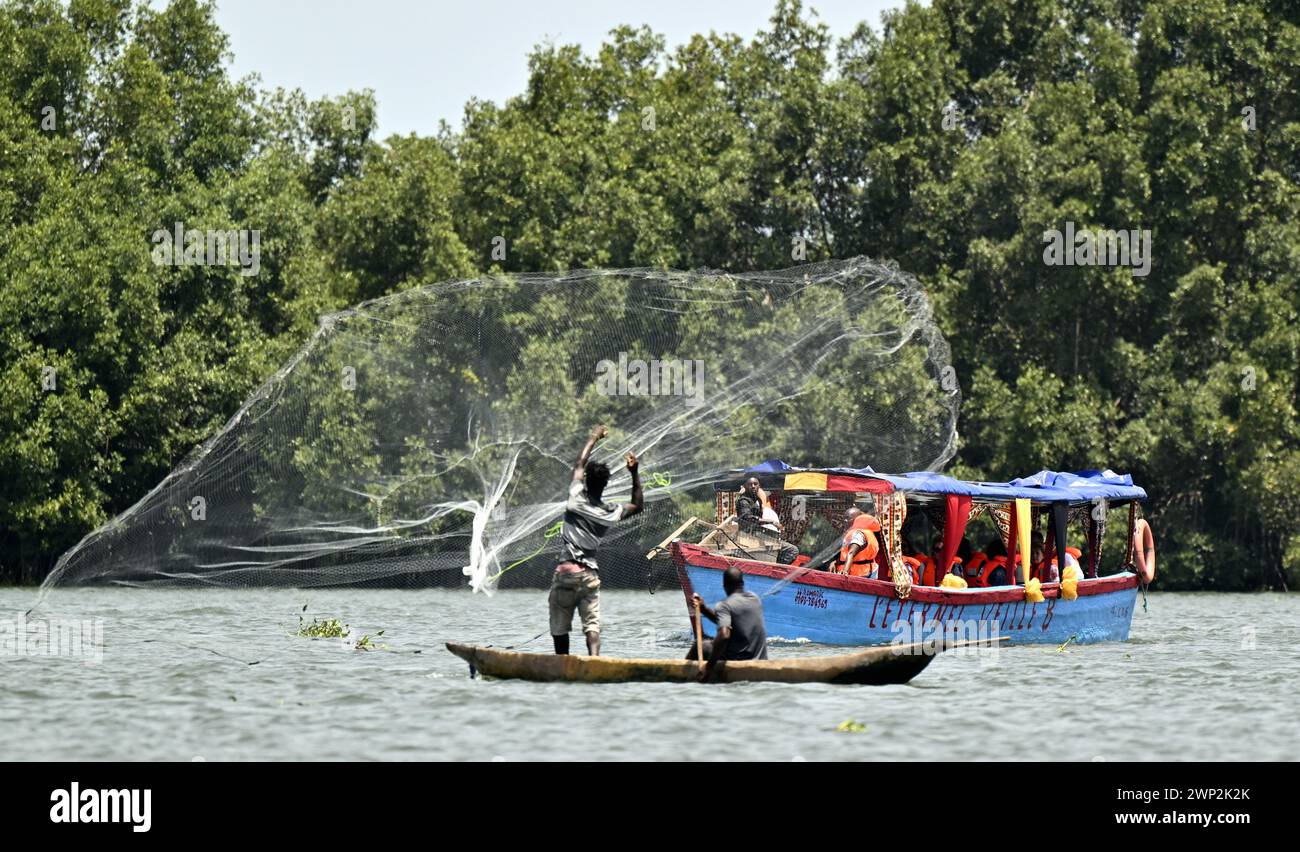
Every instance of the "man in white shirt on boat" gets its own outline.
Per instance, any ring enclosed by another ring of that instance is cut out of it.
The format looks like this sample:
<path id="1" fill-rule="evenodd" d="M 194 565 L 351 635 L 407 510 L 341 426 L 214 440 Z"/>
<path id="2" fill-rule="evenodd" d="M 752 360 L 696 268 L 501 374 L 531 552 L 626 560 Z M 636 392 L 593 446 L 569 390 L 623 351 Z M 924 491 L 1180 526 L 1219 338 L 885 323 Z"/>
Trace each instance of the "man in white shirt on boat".
<path id="1" fill-rule="evenodd" d="M 736 501 L 736 510 L 739 529 L 743 532 L 754 536 L 766 544 L 774 545 L 777 550 L 777 563 L 782 564 L 790 564 L 797 558 L 799 550 L 796 546 L 780 538 L 780 522 L 778 514 L 773 510 L 757 477 L 750 477 L 744 484 Z"/>

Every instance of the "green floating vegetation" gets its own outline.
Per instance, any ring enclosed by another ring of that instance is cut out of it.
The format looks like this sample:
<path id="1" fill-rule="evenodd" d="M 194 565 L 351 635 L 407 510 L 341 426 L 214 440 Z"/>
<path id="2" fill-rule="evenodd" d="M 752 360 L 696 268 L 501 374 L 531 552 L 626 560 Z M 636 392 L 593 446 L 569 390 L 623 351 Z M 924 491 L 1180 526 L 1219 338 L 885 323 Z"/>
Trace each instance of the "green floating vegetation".
<path id="1" fill-rule="evenodd" d="M 857 733 L 863 733 L 867 732 L 867 726 L 852 719 L 848 719 L 840 723 L 836 728 L 836 732 Z"/>
<path id="2" fill-rule="evenodd" d="M 357 642 L 354 646 L 356 650 L 387 650 L 387 645 L 375 645 L 369 634 L 364 634 Z M 382 637 L 385 631 L 379 630 L 374 638 Z"/>
<path id="3" fill-rule="evenodd" d="M 308 624 L 300 614 L 299 619 L 299 626 L 296 636 L 311 638 L 347 638 L 350 634 L 350 629 L 348 625 L 342 623 L 336 618 L 321 620 L 314 618 Z"/>
<path id="4" fill-rule="evenodd" d="M 341 639 L 348 639 L 351 635 L 350 625 L 342 623 L 338 618 L 319 619 L 314 618 L 308 623 L 300 613 L 298 630 L 292 635 L 314 639 L 330 638 Z M 363 634 L 352 647 L 356 650 L 368 651 L 375 650 L 388 650 L 388 646 L 376 644 L 375 640 L 384 635 L 385 631 L 380 629 L 373 637 L 369 634 Z"/>

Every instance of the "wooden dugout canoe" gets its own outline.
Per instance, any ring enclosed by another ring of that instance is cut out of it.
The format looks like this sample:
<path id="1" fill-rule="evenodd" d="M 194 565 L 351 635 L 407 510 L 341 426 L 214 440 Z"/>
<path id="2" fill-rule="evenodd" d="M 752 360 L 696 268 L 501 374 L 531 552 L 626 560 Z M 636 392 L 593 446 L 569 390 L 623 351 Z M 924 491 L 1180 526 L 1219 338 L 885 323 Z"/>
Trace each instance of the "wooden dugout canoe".
<path id="1" fill-rule="evenodd" d="M 447 642 L 447 649 L 470 664 L 471 673 L 496 678 L 549 682 L 560 681 L 595 683 L 649 682 L 696 682 L 699 669 L 696 661 L 673 659 L 639 659 L 527 653 Z M 917 644 L 874 648 L 856 653 L 829 656 L 803 657 L 723 663 L 718 666 L 715 682 L 740 682 L 821 683 L 878 685 L 906 683 L 922 671 L 936 655 L 952 645 Z"/>

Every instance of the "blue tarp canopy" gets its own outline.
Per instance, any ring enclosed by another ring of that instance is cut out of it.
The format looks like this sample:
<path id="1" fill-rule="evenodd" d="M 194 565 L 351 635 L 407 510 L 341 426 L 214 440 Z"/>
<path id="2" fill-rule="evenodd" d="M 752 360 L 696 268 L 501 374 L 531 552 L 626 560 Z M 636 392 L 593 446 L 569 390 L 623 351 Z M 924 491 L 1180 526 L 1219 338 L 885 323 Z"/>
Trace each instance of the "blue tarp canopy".
<path id="1" fill-rule="evenodd" d="M 1042 470 L 1035 474 L 1003 483 L 966 481 L 930 471 L 920 471 L 901 474 L 878 474 L 871 467 L 799 468 L 793 467 L 778 459 L 771 459 L 737 473 L 739 479 L 757 476 L 761 481 L 774 476 L 805 472 L 870 477 L 887 481 L 897 490 L 915 495 L 966 495 L 983 502 L 1006 502 L 1018 498 L 1026 498 L 1038 503 L 1068 502 L 1073 505 L 1083 505 L 1099 498 L 1111 501 L 1146 500 L 1145 490 L 1132 484 L 1131 476 L 1107 470 L 1099 471 L 1093 470 L 1071 473 Z"/>
<path id="2" fill-rule="evenodd" d="M 1004 503 L 1016 498 L 1025 498 L 1042 502 L 1051 502 L 1070 499 L 1070 495 L 1053 488 L 1016 486 L 1008 483 L 980 482 L 966 481 L 933 472 L 921 471 L 902 474 L 876 474 L 881 478 L 886 479 L 898 490 L 907 493 L 943 495 L 953 494 L 969 496 L 976 500 Z"/>
<path id="3" fill-rule="evenodd" d="M 932 472 L 916 472 L 900 475 L 876 474 L 892 483 L 896 489 L 907 493 L 967 495 L 982 502 L 1005 502 L 1018 498 L 1026 498 L 1038 503 L 1066 502 L 1072 505 L 1088 504 L 1097 499 L 1116 501 L 1145 500 L 1147 495 L 1143 489 L 1132 484 L 1131 476 L 1110 472 L 1087 471 L 1076 473 L 1067 473 L 1044 470 L 1029 477 L 1018 478 L 1005 483 L 964 481 Z"/>
<path id="4" fill-rule="evenodd" d="M 1048 488 L 1065 491 L 1074 494 L 1073 501 L 1084 500 L 1090 501 L 1097 498 L 1112 500 L 1145 500 L 1147 496 L 1145 490 L 1133 484 L 1132 477 L 1127 474 L 1118 474 L 1108 469 L 1103 471 L 1091 470 L 1072 473 L 1042 470 L 1031 476 L 1012 480 L 1009 485 Z"/>

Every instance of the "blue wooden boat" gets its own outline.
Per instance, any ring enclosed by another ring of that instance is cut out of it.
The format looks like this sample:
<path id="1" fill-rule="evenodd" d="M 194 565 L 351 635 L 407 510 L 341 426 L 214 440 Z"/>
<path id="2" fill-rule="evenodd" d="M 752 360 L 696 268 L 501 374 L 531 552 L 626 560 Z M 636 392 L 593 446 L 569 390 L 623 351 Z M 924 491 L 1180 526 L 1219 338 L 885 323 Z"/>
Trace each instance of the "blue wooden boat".
<path id="1" fill-rule="evenodd" d="M 746 588 L 762 597 L 769 636 L 836 645 L 867 646 L 938 640 L 950 641 L 1000 639 L 1010 644 L 1121 641 L 1128 638 L 1140 580 L 1151 578 L 1134 567 L 1134 546 L 1130 545 L 1121 570 L 1107 576 L 1099 575 L 1102 535 L 1116 508 L 1128 506 L 1129 542 L 1135 541 L 1136 506 L 1147 495 L 1128 478 L 1106 471 L 1065 474 L 1048 471 L 1007 483 L 972 483 L 932 473 L 881 475 L 868 468 L 796 469 L 776 460 L 740 472 L 717 486 L 717 519 L 701 542 L 672 541 L 670 551 L 693 619 L 692 593 L 710 602 L 723 599 L 722 572 L 733 565 L 745 574 Z M 1028 552 L 1029 529 L 1045 525 L 1051 540 L 1067 542 L 1068 526 L 1077 523 L 1088 546 L 1082 578 L 1070 582 L 1066 591 L 1060 582 L 1033 583 L 1042 598 L 1027 589 L 1028 572 L 1022 568 L 1013 585 L 956 589 L 893 581 L 911 574 L 897 559 L 908 512 L 927 523 L 956 533 L 943 536 L 948 565 L 970 518 L 986 513 L 994 520 L 1014 563 L 1016 552 Z M 853 504 L 878 517 L 882 525 L 878 576 L 891 579 L 851 576 L 801 565 L 777 565 L 775 541 L 739 533 L 733 517 L 738 485 L 751 476 L 758 477 L 781 521 L 781 539 L 797 544 L 817 514 L 827 519 L 838 543 L 844 510 Z M 713 625 L 705 619 L 703 632 L 712 637 Z"/>

